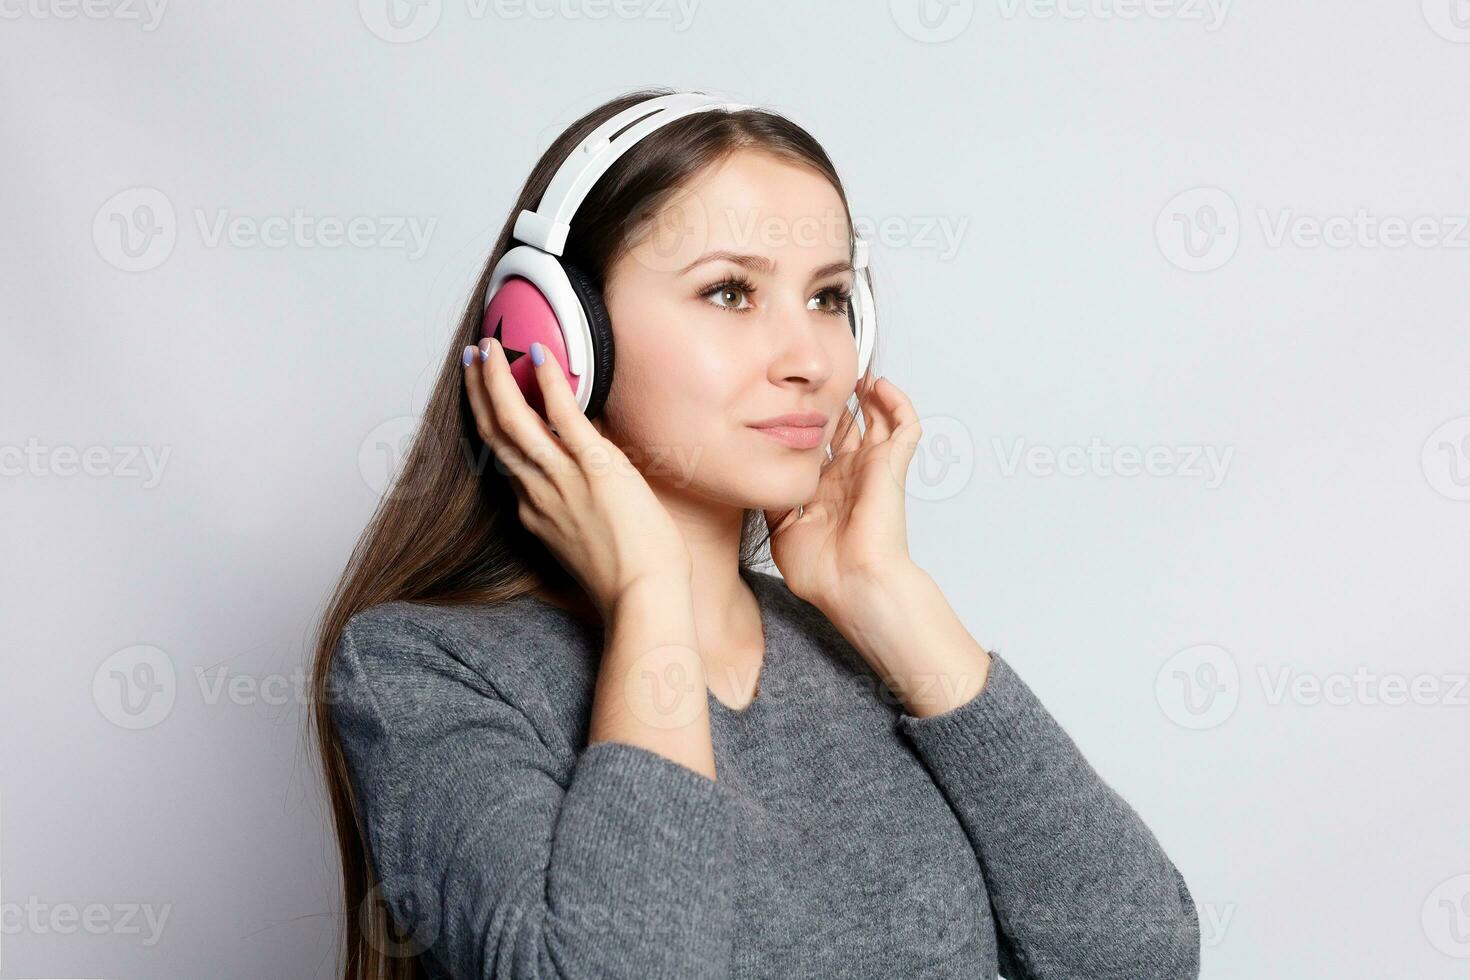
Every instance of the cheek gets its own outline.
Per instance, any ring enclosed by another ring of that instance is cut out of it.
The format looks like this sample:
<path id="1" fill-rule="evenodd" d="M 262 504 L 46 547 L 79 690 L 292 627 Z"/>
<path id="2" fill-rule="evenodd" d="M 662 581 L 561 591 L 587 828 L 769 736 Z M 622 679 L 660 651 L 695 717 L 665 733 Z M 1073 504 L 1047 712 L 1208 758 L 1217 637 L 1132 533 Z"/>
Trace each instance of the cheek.
<path id="1" fill-rule="evenodd" d="M 676 304 L 643 303 L 611 311 L 617 325 L 614 379 L 608 414 L 632 441 L 677 444 L 708 441 L 711 426 L 727 426 L 731 418 L 739 415 L 738 394 L 749 381 L 743 377 L 749 371 L 735 330 Z"/>

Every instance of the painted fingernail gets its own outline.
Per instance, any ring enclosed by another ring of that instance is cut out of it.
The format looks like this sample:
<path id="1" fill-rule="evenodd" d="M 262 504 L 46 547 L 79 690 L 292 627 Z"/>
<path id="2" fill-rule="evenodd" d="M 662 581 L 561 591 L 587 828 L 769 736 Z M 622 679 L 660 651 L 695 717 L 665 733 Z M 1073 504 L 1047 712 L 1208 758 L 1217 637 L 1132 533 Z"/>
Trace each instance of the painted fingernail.
<path id="1" fill-rule="evenodd" d="M 543 346 L 538 342 L 533 342 L 530 351 L 532 359 L 534 365 L 539 366 L 543 364 L 545 360 L 545 352 Z"/>
<path id="2" fill-rule="evenodd" d="M 490 350 L 491 339 L 487 337 L 480 341 L 478 347 L 481 357 L 488 359 Z"/>
<path id="3" fill-rule="evenodd" d="M 463 353 L 463 362 L 466 367 L 473 364 L 476 358 L 477 350 L 474 346 L 466 346 Z"/>

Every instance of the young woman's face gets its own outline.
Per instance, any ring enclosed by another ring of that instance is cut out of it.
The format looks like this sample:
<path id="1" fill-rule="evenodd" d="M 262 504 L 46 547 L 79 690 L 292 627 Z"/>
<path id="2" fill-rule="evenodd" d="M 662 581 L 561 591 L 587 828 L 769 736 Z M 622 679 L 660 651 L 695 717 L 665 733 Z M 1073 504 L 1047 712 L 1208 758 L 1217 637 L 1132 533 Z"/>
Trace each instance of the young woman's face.
<path id="1" fill-rule="evenodd" d="M 817 172 L 759 151 L 745 149 L 704 170 L 646 222 L 628 229 L 630 248 L 610 267 L 604 292 L 615 335 L 615 371 L 603 421 L 604 433 L 620 445 L 655 487 L 712 498 L 740 508 L 780 509 L 811 500 L 844 406 L 856 385 L 857 348 L 846 313 L 853 284 L 847 214 L 834 187 Z M 751 425 L 787 413 L 813 413 L 819 427 L 784 441 Z"/>

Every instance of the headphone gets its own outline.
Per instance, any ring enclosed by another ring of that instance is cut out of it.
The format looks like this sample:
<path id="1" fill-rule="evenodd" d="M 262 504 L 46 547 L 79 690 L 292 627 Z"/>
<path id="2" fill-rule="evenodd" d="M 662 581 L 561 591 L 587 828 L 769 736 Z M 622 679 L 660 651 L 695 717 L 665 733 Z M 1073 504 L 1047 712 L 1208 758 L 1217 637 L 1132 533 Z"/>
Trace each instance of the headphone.
<path id="1" fill-rule="evenodd" d="M 627 108 L 601 124 L 567 156 L 546 188 L 535 211 L 522 210 L 516 218 L 512 238 L 520 243 L 507 250 L 493 268 L 484 296 L 481 338 L 494 337 L 502 343 L 514 377 L 529 403 L 544 416 L 545 408 L 530 359 L 522 357 L 538 341 L 555 355 L 584 414 L 591 419 L 600 414 L 611 386 L 614 366 L 613 332 L 602 296 L 587 273 L 562 259 L 573 216 L 599 178 L 631 147 L 661 127 L 690 114 L 711 110 L 737 111 L 754 107 L 689 92 L 654 97 Z M 858 379 L 862 378 L 871 359 L 876 323 L 867 269 L 868 241 L 857 237 L 853 250 L 854 285 L 847 315 L 858 349 Z"/>

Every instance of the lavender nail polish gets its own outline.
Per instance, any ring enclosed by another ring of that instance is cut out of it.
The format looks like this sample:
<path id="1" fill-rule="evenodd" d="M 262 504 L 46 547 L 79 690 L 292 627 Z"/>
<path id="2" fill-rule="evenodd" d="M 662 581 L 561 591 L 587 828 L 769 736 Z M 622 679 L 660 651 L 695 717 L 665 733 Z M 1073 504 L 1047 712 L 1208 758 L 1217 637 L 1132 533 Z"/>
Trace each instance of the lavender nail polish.
<path id="1" fill-rule="evenodd" d="M 543 364 L 545 360 L 545 352 L 543 346 L 538 342 L 533 342 L 530 351 L 532 359 L 534 365 L 539 366 Z"/>
<path id="2" fill-rule="evenodd" d="M 466 367 L 474 363 L 477 351 L 477 348 L 473 346 L 468 346 L 464 349 L 463 356 L 463 362 Z"/>

